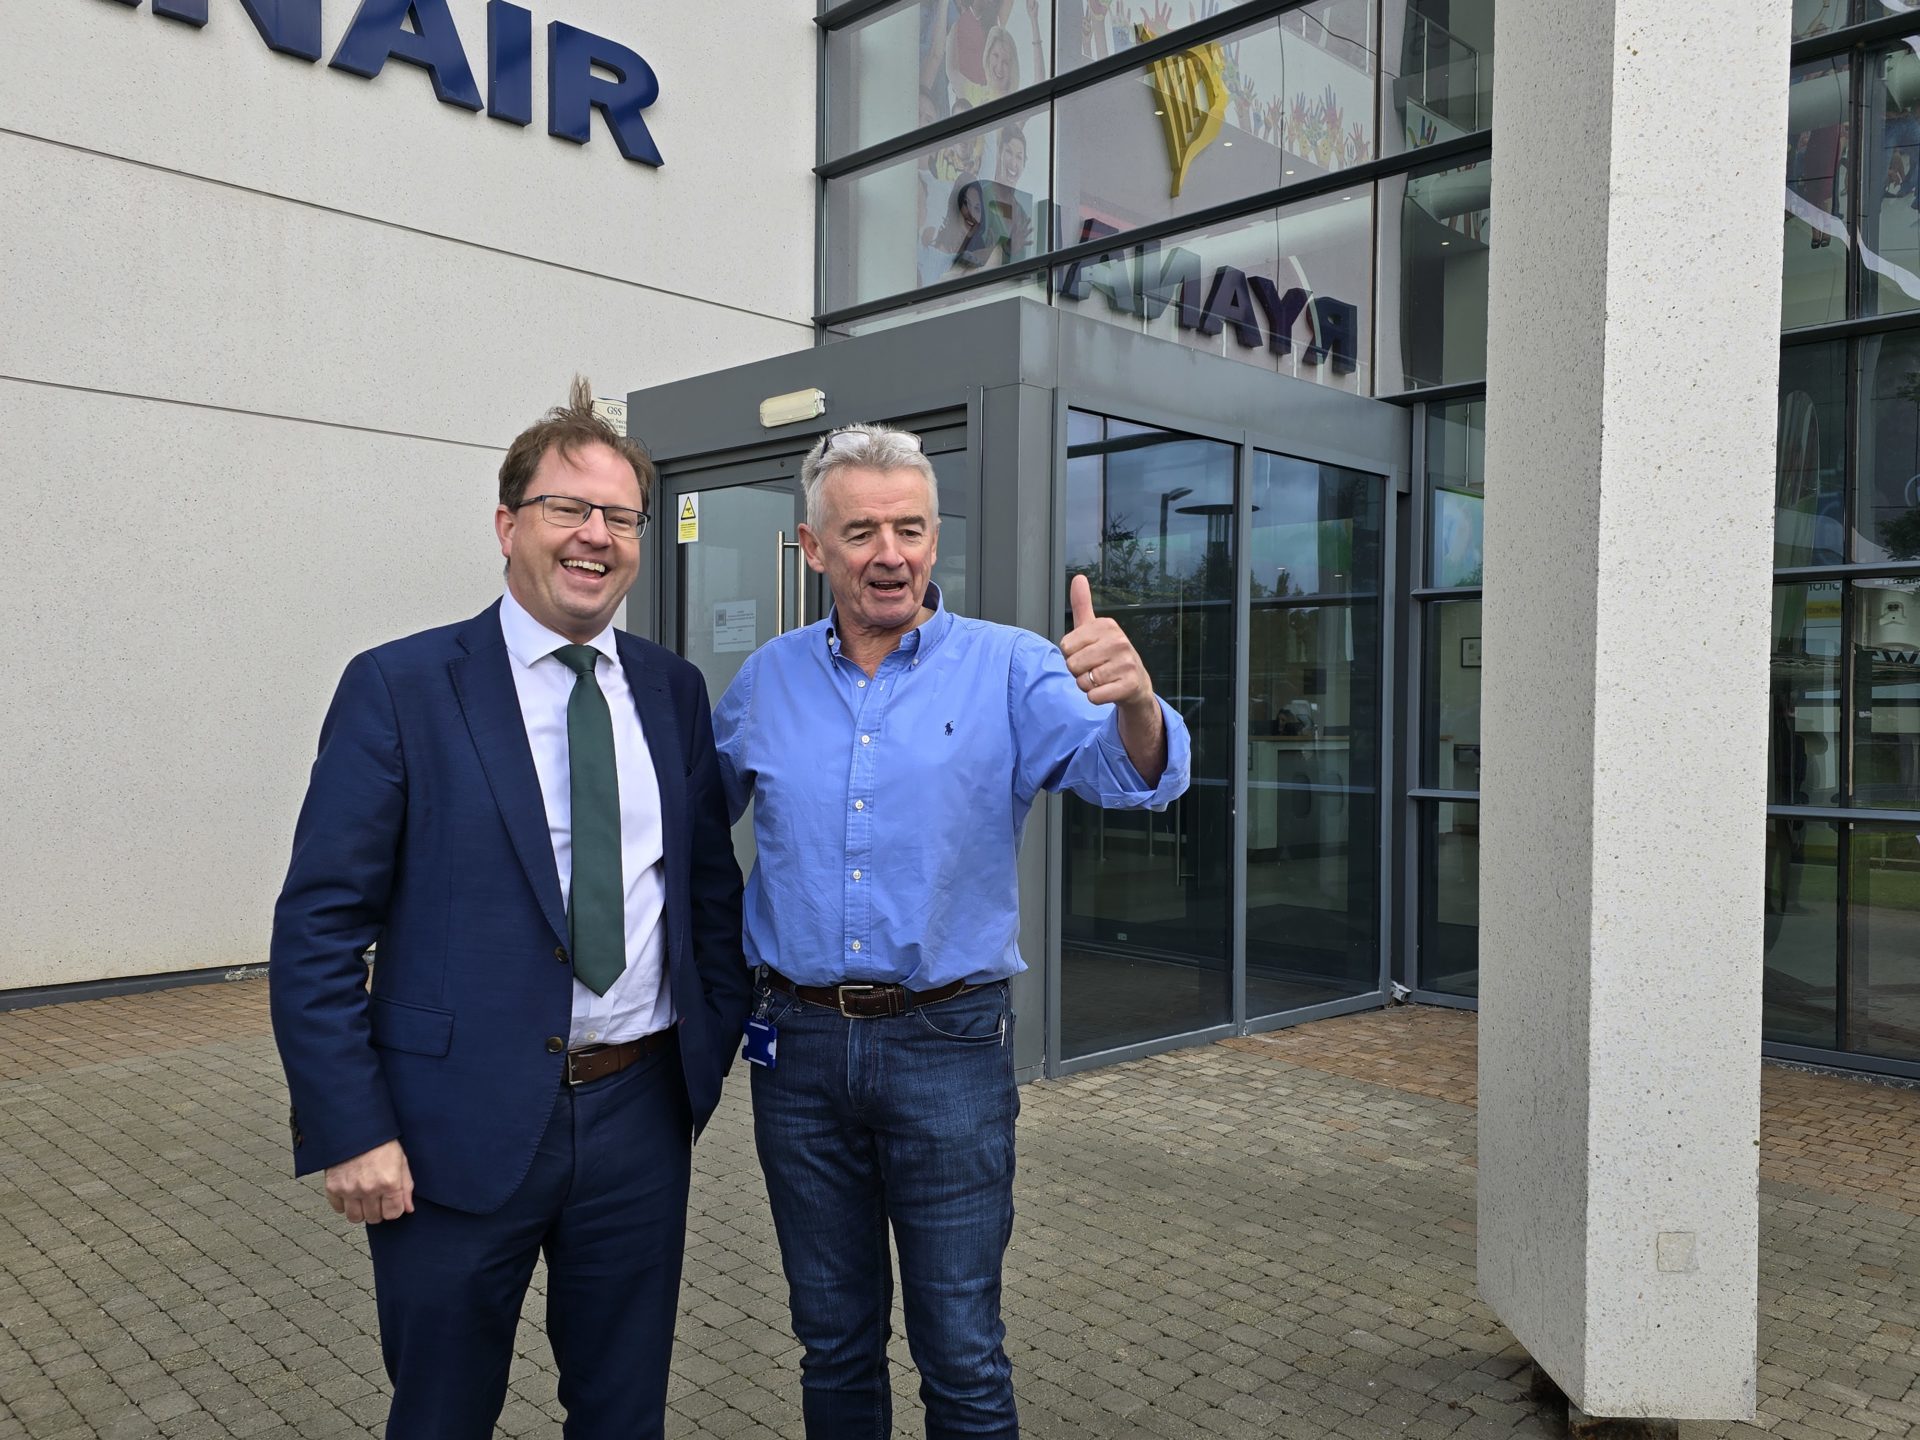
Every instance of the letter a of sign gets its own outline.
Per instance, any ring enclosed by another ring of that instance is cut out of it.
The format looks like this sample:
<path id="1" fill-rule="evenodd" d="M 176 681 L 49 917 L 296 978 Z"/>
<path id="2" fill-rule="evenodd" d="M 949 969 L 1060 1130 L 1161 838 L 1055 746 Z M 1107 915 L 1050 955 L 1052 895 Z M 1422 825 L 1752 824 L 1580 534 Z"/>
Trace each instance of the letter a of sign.
<path id="1" fill-rule="evenodd" d="M 1179 197 L 1186 174 L 1195 159 L 1218 135 L 1222 127 L 1229 97 L 1225 76 L 1225 55 L 1219 42 L 1210 42 L 1151 62 L 1150 71 L 1154 99 L 1161 115 L 1173 176 L 1170 195 Z M 1142 44 L 1155 38 L 1147 25 L 1136 24 L 1136 36 Z"/>

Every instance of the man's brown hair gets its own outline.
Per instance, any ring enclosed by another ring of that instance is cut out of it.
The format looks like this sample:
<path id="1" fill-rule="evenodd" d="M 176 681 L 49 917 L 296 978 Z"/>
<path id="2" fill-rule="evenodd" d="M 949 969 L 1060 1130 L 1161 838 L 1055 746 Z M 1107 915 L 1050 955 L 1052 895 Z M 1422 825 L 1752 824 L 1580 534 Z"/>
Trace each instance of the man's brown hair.
<path id="1" fill-rule="evenodd" d="M 557 446 L 563 457 L 570 458 L 587 445 L 600 444 L 611 448 L 632 466 L 639 486 L 641 508 L 646 510 L 653 491 L 656 473 L 651 457 L 639 442 L 621 435 L 593 409 L 593 390 L 586 378 L 576 374 L 571 385 L 568 404 L 552 408 L 543 418 L 519 434 L 511 444 L 499 472 L 499 503 L 513 509 L 526 498 L 527 489 L 542 460 Z"/>

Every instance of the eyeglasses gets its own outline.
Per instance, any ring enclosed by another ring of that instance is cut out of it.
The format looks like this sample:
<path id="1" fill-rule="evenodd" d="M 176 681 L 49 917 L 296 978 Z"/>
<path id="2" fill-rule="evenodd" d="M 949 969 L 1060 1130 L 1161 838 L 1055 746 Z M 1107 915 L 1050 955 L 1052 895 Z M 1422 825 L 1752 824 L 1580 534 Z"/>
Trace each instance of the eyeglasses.
<path id="1" fill-rule="evenodd" d="M 871 441 L 874 437 L 862 430 L 845 429 L 829 435 L 824 442 L 822 455 L 839 450 L 853 449 Z M 921 437 L 911 432 L 895 431 L 888 437 L 910 444 L 913 449 L 924 451 Z"/>
<path id="2" fill-rule="evenodd" d="M 541 506 L 543 519 L 548 523 L 563 528 L 580 528 L 594 510 L 600 511 L 608 532 L 619 539 L 637 538 L 645 533 L 650 517 L 646 512 L 623 506 L 596 504 L 572 497 L 549 494 L 526 498 L 512 507 L 515 511 L 537 503 Z"/>

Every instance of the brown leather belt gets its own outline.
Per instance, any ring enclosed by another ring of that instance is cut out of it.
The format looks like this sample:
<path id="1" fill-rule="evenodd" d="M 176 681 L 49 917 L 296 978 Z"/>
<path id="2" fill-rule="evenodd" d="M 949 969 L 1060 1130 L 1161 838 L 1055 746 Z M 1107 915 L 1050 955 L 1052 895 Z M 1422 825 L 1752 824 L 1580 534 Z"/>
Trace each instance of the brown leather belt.
<path id="1" fill-rule="evenodd" d="M 955 982 L 927 991 L 914 991 L 897 984 L 848 983 L 832 986 L 801 986 L 769 967 L 763 973 L 770 988 L 810 1003 L 837 1010 L 846 1018 L 890 1018 L 900 1016 L 916 1008 L 946 1000 L 982 987 L 964 982 Z"/>
<path id="2" fill-rule="evenodd" d="M 632 1041 L 610 1045 L 591 1045 L 569 1050 L 566 1055 L 566 1082 L 572 1086 L 586 1084 L 615 1074 L 664 1048 L 672 1038 L 671 1028 L 651 1033 Z"/>

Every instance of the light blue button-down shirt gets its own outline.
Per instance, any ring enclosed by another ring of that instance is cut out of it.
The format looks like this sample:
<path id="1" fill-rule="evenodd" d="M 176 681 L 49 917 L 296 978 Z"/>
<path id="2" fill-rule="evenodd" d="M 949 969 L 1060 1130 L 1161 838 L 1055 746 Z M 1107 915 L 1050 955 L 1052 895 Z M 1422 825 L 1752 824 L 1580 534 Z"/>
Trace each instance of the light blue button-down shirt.
<path id="1" fill-rule="evenodd" d="M 1189 784 L 1190 740 L 1182 720 L 1162 702 L 1168 763 L 1158 785 L 1149 787 L 1125 754 L 1113 706 L 1095 706 L 1080 691 L 1056 646 L 1030 631 L 951 615 L 928 586 L 932 618 L 906 635 L 870 678 L 838 649 L 832 617 L 776 638 L 752 655 L 713 712 L 721 769 L 735 820 L 752 801 L 758 854 L 745 893 L 745 951 L 750 962 L 768 964 L 796 983 L 896 982 L 921 991 L 961 980 L 980 984 L 1019 972 L 1016 852 L 1028 812 L 1039 791 L 1067 789 L 1104 808 L 1163 808 Z"/>

